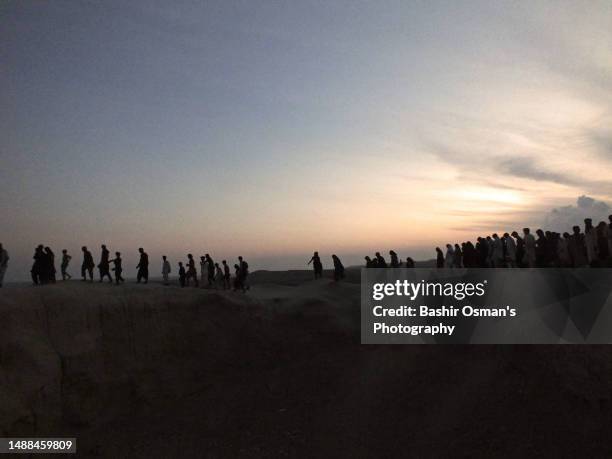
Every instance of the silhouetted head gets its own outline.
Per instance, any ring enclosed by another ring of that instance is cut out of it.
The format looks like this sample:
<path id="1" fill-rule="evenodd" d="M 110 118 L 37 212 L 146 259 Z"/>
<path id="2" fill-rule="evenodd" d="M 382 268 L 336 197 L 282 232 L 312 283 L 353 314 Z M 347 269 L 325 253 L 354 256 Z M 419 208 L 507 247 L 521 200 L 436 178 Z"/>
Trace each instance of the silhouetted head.
<path id="1" fill-rule="evenodd" d="M 563 235 L 563 236 L 565 239 L 569 239 L 570 238 L 570 234 L 568 232 L 564 232 Z"/>
<path id="2" fill-rule="evenodd" d="M 103 250 L 106 250 L 107 246 L 106 248 L 106 245 L 102 244 L 101 247 Z"/>
<path id="3" fill-rule="evenodd" d="M 436 249 L 436 253 L 437 252 L 441 253 L 443 251 L 439 248 L 441 247 L 436 247 L 435 251 Z"/>
<path id="4" fill-rule="evenodd" d="M 50 253 L 52 252 L 50 248 L 51 247 L 46 246 L 48 247 L 44 247 L 46 248 L 44 249 L 46 253 Z"/>
<path id="5" fill-rule="evenodd" d="M 454 244 L 455 250 L 460 250 L 460 248 L 459 244 L 455 244 L 455 246 Z"/>
<path id="6" fill-rule="evenodd" d="M 497 233 L 495 233 L 492 235 L 493 239 L 499 239 L 499 237 Z"/>
<path id="7" fill-rule="evenodd" d="M 234 268 L 237 269 L 239 269 L 239 265 L 238 264 L 234 264 Z"/>
<path id="8" fill-rule="evenodd" d="M 370 260 L 371 262 L 371 258 L 369 256 L 365 256 L 364 259 L 369 262 Z"/>
<path id="9" fill-rule="evenodd" d="M 87 251 L 87 247 L 85 246 L 83 246 L 82 249 L 83 252 L 86 252 Z"/>
<path id="10" fill-rule="evenodd" d="M 544 231 L 542 229 L 538 229 L 536 232 L 537 235 L 541 237 L 544 237 Z"/>
<path id="11" fill-rule="evenodd" d="M 64 254 L 68 253 L 67 252 L 67 249 L 63 249 L 62 252 Z M 0 245 L 0 250 L 1 248 L 1 243 Z"/>
<path id="12" fill-rule="evenodd" d="M 507 233 L 504 233 L 503 237 L 505 238 L 509 238 L 510 236 L 510 234 L 506 232 Z"/>
<path id="13" fill-rule="evenodd" d="M 225 265 L 227 264 L 226 260 L 222 260 L 222 264 Z"/>
<path id="14" fill-rule="evenodd" d="M 215 263 L 215 265 L 214 263 L 215 267 L 219 268 L 219 263 Z"/>
<path id="15" fill-rule="evenodd" d="M 375 255 L 376 257 L 380 257 L 380 252 L 376 252 Z"/>
<path id="16" fill-rule="evenodd" d="M 318 256 L 318 251 L 315 251 L 313 255 L 314 256 Z"/>
<path id="17" fill-rule="evenodd" d="M 406 267 L 414 267 L 414 261 L 411 257 L 407 257 L 406 262 Z"/>
<path id="18" fill-rule="evenodd" d="M 119 252 L 115 252 L 116 257 L 120 257 L 121 255 L 121 253 Z"/>
<path id="19" fill-rule="evenodd" d="M 205 260 L 205 256 L 200 256 L 200 258 L 203 262 Z"/>
<path id="20" fill-rule="evenodd" d="M 165 262 L 167 258 L 165 255 L 164 256 L 163 254 L 162 258 Z"/>
<path id="21" fill-rule="evenodd" d="M 491 236 L 486 236 L 486 240 L 490 242 L 492 241 L 492 240 Z"/>
<path id="22" fill-rule="evenodd" d="M 391 256 L 396 256 L 397 254 L 392 250 L 390 250 L 389 253 Z"/>
<path id="23" fill-rule="evenodd" d="M 519 237 L 518 233 L 515 231 L 514 230 L 511 234 L 512 237 L 517 238 Z"/>
<path id="24" fill-rule="evenodd" d="M 187 255 L 190 260 L 193 259 L 193 255 L 191 254 L 189 254 Z"/>
<path id="25" fill-rule="evenodd" d="M 523 228 L 523 232 L 524 234 L 528 234 L 530 233 L 530 229 L 528 228 Z"/>
<path id="26" fill-rule="evenodd" d="M 140 254 L 144 253 L 144 249 L 143 248 L 140 248 L 138 249 L 139 253 L 142 253 Z"/>
<path id="27" fill-rule="evenodd" d="M 573 230 L 574 234 L 579 234 L 580 232 L 580 227 L 576 225 L 577 226 L 573 226 Z"/>
<path id="28" fill-rule="evenodd" d="M 450 244 L 446 244 L 447 249 L 452 249 L 452 245 Z"/>
<path id="29" fill-rule="evenodd" d="M 182 262 L 177 263 L 180 264 L 178 265 L 182 267 L 183 265 L 183 263 Z"/>
<path id="30" fill-rule="evenodd" d="M 243 261 L 243 257 L 241 255 L 240 257 L 239 255 L 238 260 Z"/>

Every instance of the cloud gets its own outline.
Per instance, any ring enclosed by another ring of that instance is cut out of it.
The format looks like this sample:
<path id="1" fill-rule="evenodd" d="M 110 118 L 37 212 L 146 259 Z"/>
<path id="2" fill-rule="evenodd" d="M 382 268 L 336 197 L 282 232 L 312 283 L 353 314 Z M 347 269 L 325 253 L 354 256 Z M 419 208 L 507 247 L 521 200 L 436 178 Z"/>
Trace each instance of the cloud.
<path id="1" fill-rule="evenodd" d="M 600 221 L 608 221 L 608 217 L 612 212 L 612 208 L 606 203 L 584 195 L 578 198 L 575 206 L 571 205 L 555 208 L 550 211 L 545 217 L 543 223 L 543 228 L 561 232 L 570 231 L 574 225 L 583 226 L 584 218 L 592 218 L 595 225 Z"/>
<path id="2" fill-rule="evenodd" d="M 502 173 L 518 177 L 540 181 L 547 181 L 563 185 L 578 186 L 584 183 L 584 180 L 579 180 L 570 175 L 559 172 L 548 171 L 541 168 L 532 158 L 518 157 L 520 158 L 503 159 L 498 161 L 497 165 Z"/>

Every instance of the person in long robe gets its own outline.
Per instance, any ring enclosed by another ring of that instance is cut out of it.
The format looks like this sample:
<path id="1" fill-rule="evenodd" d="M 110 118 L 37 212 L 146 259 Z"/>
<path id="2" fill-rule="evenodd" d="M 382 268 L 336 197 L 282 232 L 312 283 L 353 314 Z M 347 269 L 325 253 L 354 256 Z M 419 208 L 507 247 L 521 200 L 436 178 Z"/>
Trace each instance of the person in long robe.
<path id="1" fill-rule="evenodd" d="M 517 267 L 516 257 L 516 253 L 517 249 L 516 244 L 514 240 L 509 233 L 504 233 L 503 238 L 505 245 L 506 249 L 505 258 L 506 264 L 510 267 Z"/>
<path id="2" fill-rule="evenodd" d="M 535 267 L 536 263 L 536 242 L 534 236 L 530 232 L 530 228 L 524 228 L 523 231 L 524 235 L 523 239 L 524 241 L 525 255 L 524 259 L 527 267 L 531 268 Z"/>
<path id="3" fill-rule="evenodd" d="M 598 253 L 597 255 L 598 247 L 597 233 L 592 224 L 592 219 L 588 218 L 584 220 L 585 225 L 584 234 L 585 245 L 587 254 L 587 260 L 590 265 L 594 265 L 598 259 Z"/>
<path id="4" fill-rule="evenodd" d="M 164 285 L 169 285 L 169 275 L 171 272 L 171 265 L 166 256 L 164 256 L 166 255 L 162 256 L 162 273 Z"/>
<path id="5" fill-rule="evenodd" d="M 447 243 L 446 247 L 447 249 L 445 257 L 445 268 L 453 268 L 454 266 L 454 249 L 452 245 Z"/>
<path id="6" fill-rule="evenodd" d="M 588 261 L 586 253 L 585 236 L 581 233 L 579 225 L 573 227 L 573 232 L 568 243 L 568 247 L 572 265 L 574 268 L 578 268 L 583 267 L 588 265 Z"/>

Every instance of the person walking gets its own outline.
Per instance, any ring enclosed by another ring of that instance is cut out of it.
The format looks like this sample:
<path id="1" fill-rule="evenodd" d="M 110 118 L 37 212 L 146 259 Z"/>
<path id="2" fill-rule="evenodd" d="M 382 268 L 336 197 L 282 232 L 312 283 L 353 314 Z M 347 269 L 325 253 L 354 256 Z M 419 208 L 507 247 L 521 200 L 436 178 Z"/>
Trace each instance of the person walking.
<path id="1" fill-rule="evenodd" d="M 99 282 L 102 283 L 105 277 L 108 277 L 110 283 L 114 282 L 113 281 L 110 272 L 110 261 L 109 263 L 110 252 L 107 248 L 103 243 L 101 246 L 101 256 L 100 261 L 98 267 L 100 275 L 100 279 Z"/>
<path id="2" fill-rule="evenodd" d="M 315 251 L 312 257 L 308 263 L 308 265 L 313 264 L 314 276 L 315 279 L 321 278 L 322 276 L 323 267 L 322 264 L 318 251 Z"/>
<path id="3" fill-rule="evenodd" d="M 534 236 L 530 232 L 530 228 L 524 228 L 523 231 L 524 235 L 523 239 L 524 243 L 524 251 L 525 249 L 524 259 L 527 267 L 532 268 L 536 266 L 536 242 Z"/>
<path id="4" fill-rule="evenodd" d="M 1 242 L 0 244 L 0 289 L 3 285 L 3 283 L 6 272 L 8 267 L 9 255 L 7 251 L 3 246 Z"/>
<path id="5" fill-rule="evenodd" d="M 228 265 L 226 260 L 223 260 L 222 262 L 224 273 L 224 277 L 223 281 L 224 289 L 229 289 L 231 288 L 231 284 L 230 282 L 231 278 L 231 274 L 229 265 Z"/>
<path id="6" fill-rule="evenodd" d="M 169 275 L 171 271 L 171 266 L 169 261 L 168 261 L 166 256 L 165 255 L 161 257 L 163 261 L 162 264 L 162 273 L 164 285 L 169 285 Z"/>
<path id="7" fill-rule="evenodd" d="M 137 266 L 137 284 L 144 280 L 144 284 L 148 284 L 148 277 L 149 273 L 148 268 L 149 262 L 148 255 L 143 248 L 139 248 L 138 250 L 140 254 L 140 258 L 139 262 Z"/>
<path id="8" fill-rule="evenodd" d="M 90 282 L 93 282 L 93 270 L 95 266 L 95 261 L 94 263 L 93 257 L 91 253 L 86 246 L 82 247 L 83 256 L 83 260 L 81 269 L 82 281 L 86 281 L 87 273 L 89 276 Z"/>
<path id="9" fill-rule="evenodd" d="M 109 261 L 113 263 L 114 266 L 113 269 L 115 276 L 115 282 L 117 285 L 121 282 L 123 284 L 124 280 L 122 276 L 122 264 L 121 253 L 116 251 L 115 255 L 115 259 Z"/>
<path id="10" fill-rule="evenodd" d="M 43 245 L 39 245 L 35 248 L 35 252 L 33 256 L 34 262 L 31 269 L 31 277 L 34 284 L 37 285 L 46 283 L 44 276 L 44 261 L 45 255 L 43 249 L 44 249 Z"/>
<path id="11" fill-rule="evenodd" d="M 248 290 L 251 288 L 250 287 L 247 280 L 249 273 L 249 267 L 248 263 L 244 260 L 242 256 L 238 256 L 240 271 L 241 278 L 241 282 L 243 290 Z"/>
<path id="12" fill-rule="evenodd" d="M 444 254 L 440 248 L 441 247 L 436 247 L 436 267 L 439 269 L 444 268 L 445 261 Z"/>
<path id="13" fill-rule="evenodd" d="M 332 256 L 334 269 L 334 281 L 338 282 L 339 280 L 344 278 L 345 274 L 344 273 L 345 269 L 341 261 L 337 255 L 333 254 Z"/>
<path id="14" fill-rule="evenodd" d="M 179 283 L 181 288 L 185 287 L 186 281 L 186 272 L 182 262 L 179 262 Z"/>
<path id="15" fill-rule="evenodd" d="M 199 285 L 196 267 L 194 258 L 192 254 L 187 255 L 188 259 L 187 264 L 186 283 L 187 287 L 189 285 L 189 281 L 193 278 L 195 287 L 198 287 Z"/>
<path id="16" fill-rule="evenodd" d="M 72 277 L 67 271 L 68 266 L 72 258 L 69 254 L 68 255 L 67 249 L 63 249 L 62 252 L 61 272 L 63 281 L 70 280 Z"/>

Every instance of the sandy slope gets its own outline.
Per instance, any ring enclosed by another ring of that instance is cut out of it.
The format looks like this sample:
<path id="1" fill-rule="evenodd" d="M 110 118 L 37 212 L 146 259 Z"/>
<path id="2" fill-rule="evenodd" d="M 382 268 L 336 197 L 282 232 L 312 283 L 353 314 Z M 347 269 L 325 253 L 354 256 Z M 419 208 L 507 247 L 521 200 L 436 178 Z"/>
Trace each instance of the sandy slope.
<path id="1" fill-rule="evenodd" d="M 327 280 L 312 281 L 308 272 L 255 273 L 250 294 L 134 285 L 116 286 L 74 282 L 41 288 L 19 287 L 5 289 L 0 297 L 0 430 L 2 435 L 66 435 L 78 437 L 79 456 L 88 457 L 285 457 L 339 456 L 344 457 L 476 457 L 505 456 L 609 457 L 612 446 L 610 438 L 612 370 L 610 347 L 500 346 L 363 346 L 359 344 L 359 273 L 350 273 L 346 283 L 334 284 Z"/>

